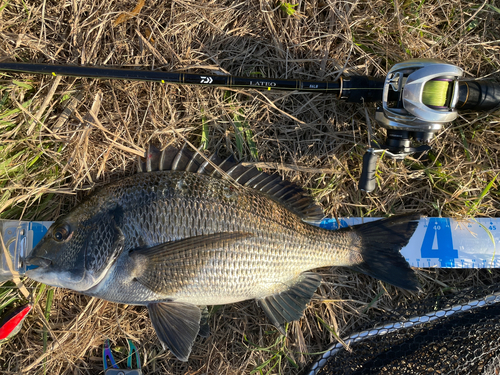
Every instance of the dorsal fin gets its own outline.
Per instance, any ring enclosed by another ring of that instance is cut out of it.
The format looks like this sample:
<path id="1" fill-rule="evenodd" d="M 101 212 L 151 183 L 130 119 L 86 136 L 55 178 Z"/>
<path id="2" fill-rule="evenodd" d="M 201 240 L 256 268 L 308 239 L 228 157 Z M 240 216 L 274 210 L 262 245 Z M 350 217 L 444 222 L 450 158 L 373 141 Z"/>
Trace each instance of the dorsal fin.
<path id="1" fill-rule="evenodd" d="M 224 161 L 215 154 L 207 159 L 198 152 L 189 151 L 186 144 L 180 149 L 170 146 L 161 151 L 153 145 L 149 145 L 144 160 L 139 160 L 138 168 L 139 172 L 148 172 L 172 170 L 198 173 L 218 178 L 225 178 L 229 177 L 241 185 L 260 191 L 276 201 L 282 204 L 306 221 L 318 221 L 324 218 L 324 214 L 321 208 L 305 191 L 294 184 L 284 180 L 278 175 L 270 175 L 253 167 L 247 167 L 237 162 L 232 155 Z M 223 177 L 219 171 L 225 172 Z"/>

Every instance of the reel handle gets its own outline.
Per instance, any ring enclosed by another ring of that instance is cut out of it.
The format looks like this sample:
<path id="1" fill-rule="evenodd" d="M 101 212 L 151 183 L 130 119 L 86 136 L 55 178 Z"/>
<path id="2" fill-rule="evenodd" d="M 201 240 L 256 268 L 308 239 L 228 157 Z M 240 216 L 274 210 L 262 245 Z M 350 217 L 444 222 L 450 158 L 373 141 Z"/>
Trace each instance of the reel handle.
<path id="1" fill-rule="evenodd" d="M 378 158 L 373 148 L 369 148 L 363 156 L 362 170 L 358 185 L 359 189 L 368 193 L 373 191 L 376 186 L 376 181 L 375 176 L 377 161 Z"/>

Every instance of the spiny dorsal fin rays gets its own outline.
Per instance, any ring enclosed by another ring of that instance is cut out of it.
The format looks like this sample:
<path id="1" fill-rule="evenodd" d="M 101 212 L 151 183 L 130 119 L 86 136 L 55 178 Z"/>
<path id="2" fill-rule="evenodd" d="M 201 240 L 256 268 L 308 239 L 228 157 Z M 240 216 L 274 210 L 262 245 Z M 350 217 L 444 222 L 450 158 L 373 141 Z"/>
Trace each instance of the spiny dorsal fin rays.
<path id="1" fill-rule="evenodd" d="M 161 154 L 160 159 L 160 165 L 163 171 L 164 170 L 171 170 L 172 168 L 172 163 L 175 157 L 179 150 L 176 147 L 172 146 L 168 146 L 167 148 L 160 152 L 161 151 L 155 148 L 156 151 Z M 150 145 L 151 149 L 155 146 Z M 148 150 L 148 155 L 149 153 L 149 148 Z"/>
<path id="2" fill-rule="evenodd" d="M 184 171 L 208 175 L 215 178 L 222 178 L 231 181 L 238 189 L 242 186 L 257 190 L 267 195 L 274 200 L 284 205 L 306 221 L 318 221 L 325 217 L 321 207 L 303 190 L 294 184 L 284 180 L 278 175 L 270 175 L 264 172 L 260 172 L 257 168 L 244 166 L 236 161 L 233 155 L 224 160 L 215 155 L 208 158 L 199 151 L 194 152 L 188 149 L 187 143 L 180 149 L 170 146 L 161 151 L 153 145 L 149 145 L 145 162 L 139 162 L 139 172 L 150 172 L 162 170 L 169 170 Z"/>
<path id="3" fill-rule="evenodd" d="M 247 186 L 246 183 L 253 178 L 259 175 L 261 172 L 255 167 L 250 168 L 244 167 L 241 164 L 237 166 L 246 169 L 242 171 L 241 172 L 239 176 L 234 179 L 239 183 L 243 185 Z M 236 167 L 232 168 L 236 170 Z M 233 171 L 228 172 L 229 173 Z"/>
<path id="4" fill-rule="evenodd" d="M 196 154 L 186 148 L 187 143 L 180 149 L 170 145 L 161 152 L 156 146 L 149 144 L 146 152 L 145 161 L 138 157 L 138 172 L 148 172 L 174 170 L 179 171 L 185 171 L 203 174 L 218 178 L 225 178 L 230 181 L 236 182 L 225 172 L 231 168 L 236 162 L 233 155 L 223 160 L 215 154 L 208 158 L 197 150 Z M 186 161 L 194 156 L 197 159 Z M 238 188 L 241 184 L 235 184 Z"/>
<path id="5" fill-rule="evenodd" d="M 184 144 L 175 157 L 172 163 L 171 169 L 177 171 L 183 171 L 194 172 L 199 168 L 196 165 L 197 162 L 194 156 L 200 154 L 191 152 L 187 147 L 187 144 Z"/>
<path id="6" fill-rule="evenodd" d="M 214 165 L 219 165 L 222 161 L 221 157 L 220 159 L 217 154 L 213 154 L 209 159 L 209 160 L 204 161 L 197 171 L 197 173 L 204 174 L 212 176 L 212 175 L 216 169 L 215 169 Z"/>

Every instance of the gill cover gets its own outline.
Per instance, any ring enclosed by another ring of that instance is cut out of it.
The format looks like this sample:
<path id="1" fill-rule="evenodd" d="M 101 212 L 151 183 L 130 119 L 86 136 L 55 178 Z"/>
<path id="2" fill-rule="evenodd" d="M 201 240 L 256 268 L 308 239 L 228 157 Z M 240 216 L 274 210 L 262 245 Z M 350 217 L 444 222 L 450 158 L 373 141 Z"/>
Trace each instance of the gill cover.
<path id="1" fill-rule="evenodd" d="M 85 220 L 78 220 L 82 211 L 80 206 L 66 216 L 56 221 L 50 228 L 42 240 L 34 249 L 31 256 L 26 260 L 27 264 L 37 266 L 37 268 L 27 271 L 26 276 L 49 285 L 72 289 L 78 291 L 86 291 L 100 282 L 123 249 L 125 239 L 120 227 L 123 217 L 123 211 L 119 205 L 110 210 L 104 210 L 93 215 L 89 215 Z"/>

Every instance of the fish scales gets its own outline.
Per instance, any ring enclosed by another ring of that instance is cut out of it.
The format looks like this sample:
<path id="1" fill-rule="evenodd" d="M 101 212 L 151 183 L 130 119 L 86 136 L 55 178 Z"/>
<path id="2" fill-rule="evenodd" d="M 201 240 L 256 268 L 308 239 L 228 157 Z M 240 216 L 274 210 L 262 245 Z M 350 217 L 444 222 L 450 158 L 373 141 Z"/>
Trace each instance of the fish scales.
<path id="1" fill-rule="evenodd" d="M 190 255 L 184 254 L 179 260 L 174 253 L 168 260 L 169 267 L 158 267 L 157 278 L 164 287 L 147 296 L 130 295 L 130 289 L 136 287 L 133 280 L 127 280 L 122 276 L 109 275 L 111 280 L 119 277 L 123 280 L 118 283 L 108 283 L 95 290 L 89 290 L 88 294 L 104 293 L 103 298 L 113 301 L 131 304 L 145 304 L 151 301 L 158 301 L 166 297 L 202 305 L 228 303 L 265 296 L 286 288 L 286 282 L 305 270 L 328 265 L 348 265 L 349 254 L 355 252 L 357 248 L 348 246 L 356 239 L 349 233 L 338 235 L 304 223 L 295 215 L 278 203 L 249 189 L 233 187 L 229 181 L 191 173 L 170 171 L 153 173 L 130 177 L 110 186 L 99 193 L 110 197 L 110 201 L 122 207 L 124 232 L 128 233 L 123 254 L 128 258 L 127 251 L 144 246 L 149 247 L 162 243 L 189 237 L 222 232 L 246 232 L 254 234 L 251 238 L 216 250 L 193 250 Z M 120 272 L 121 262 L 110 272 Z"/>
<path id="2" fill-rule="evenodd" d="M 209 335 L 207 305 L 224 304 L 255 298 L 279 333 L 286 334 L 286 323 L 299 319 L 321 281 L 321 276 L 307 270 L 325 266 L 346 266 L 402 288 L 417 290 L 418 282 L 413 272 L 399 251 L 408 242 L 416 227 L 420 214 L 408 214 L 335 231 L 329 231 L 310 225 L 306 221 L 317 220 L 323 215 L 322 210 L 298 187 L 281 179 L 213 155 L 208 163 L 205 158 L 184 148 L 159 150 L 149 146 L 145 163 L 139 163 L 140 173 L 105 186 L 64 216 L 57 219 L 26 261 L 31 268 L 26 275 L 50 285 L 68 288 L 89 295 L 120 303 L 146 305 L 160 342 L 181 360 L 187 361 L 196 335 Z"/>

